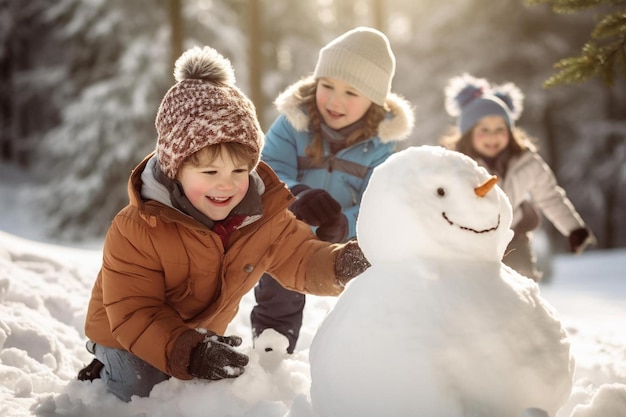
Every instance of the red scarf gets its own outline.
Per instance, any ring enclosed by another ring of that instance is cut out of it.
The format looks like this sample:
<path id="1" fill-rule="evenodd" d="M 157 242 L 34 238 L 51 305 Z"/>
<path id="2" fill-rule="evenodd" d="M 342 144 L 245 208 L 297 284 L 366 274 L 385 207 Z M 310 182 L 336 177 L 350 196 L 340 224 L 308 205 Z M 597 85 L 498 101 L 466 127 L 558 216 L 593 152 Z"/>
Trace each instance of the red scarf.
<path id="1" fill-rule="evenodd" d="M 243 222 L 247 216 L 243 215 L 234 215 L 224 220 L 219 222 L 215 222 L 212 230 L 219 235 L 220 239 L 221 239 L 225 249 L 227 248 L 227 244 L 230 234 L 240 226 Z"/>

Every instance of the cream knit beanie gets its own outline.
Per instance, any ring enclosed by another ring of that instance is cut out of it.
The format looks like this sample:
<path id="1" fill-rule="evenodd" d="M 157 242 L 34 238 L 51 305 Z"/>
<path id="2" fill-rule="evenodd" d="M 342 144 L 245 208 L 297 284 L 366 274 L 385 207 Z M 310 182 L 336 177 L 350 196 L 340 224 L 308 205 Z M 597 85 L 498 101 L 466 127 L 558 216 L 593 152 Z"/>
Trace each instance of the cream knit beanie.
<path id="1" fill-rule="evenodd" d="M 373 102 L 379 105 L 383 105 L 387 96 L 390 92 L 392 79 L 395 73 L 395 58 L 390 46 L 388 38 L 380 31 L 365 27 L 359 27 L 345 33 L 332 41 L 320 50 L 317 64 L 313 76 L 315 78 L 327 77 L 338 78 L 351 85 Z"/>

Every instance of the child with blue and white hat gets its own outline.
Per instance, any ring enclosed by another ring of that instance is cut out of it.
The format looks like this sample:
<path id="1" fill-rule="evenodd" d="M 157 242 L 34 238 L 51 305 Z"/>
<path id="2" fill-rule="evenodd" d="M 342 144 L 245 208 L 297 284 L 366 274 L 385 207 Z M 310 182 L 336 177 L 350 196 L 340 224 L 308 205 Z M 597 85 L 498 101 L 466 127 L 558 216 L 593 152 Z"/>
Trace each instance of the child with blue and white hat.
<path id="1" fill-rule="evenodd" d="M 531 246 L 532 232 L 539 226 L 541 213 L 554 225 L 559 232 L 568 237 L 570 250 L 574 253 L 581 253 L 588 244 L 595 243 L 595 238 L 562 189 L 557 183 L 555 175 L 539 154 L 528 136 L 516 123 L 522 113 L 524 95 L 514 83 L 493 85 L 485 79 L 464 74 L 450 79 L 445 89 L 445 106 L 448 113 L 458 119 L 452 133 L 442 139 L 442 143 L 449 148 L 467 154 L 499 178 L 499 185 L 510 199 L 513 210 L 512 228 L 514 236 L 505 253 L 503 262 L 524 275 L 538 281 L 542 274 L 535 267 L 536 260 Z"/>

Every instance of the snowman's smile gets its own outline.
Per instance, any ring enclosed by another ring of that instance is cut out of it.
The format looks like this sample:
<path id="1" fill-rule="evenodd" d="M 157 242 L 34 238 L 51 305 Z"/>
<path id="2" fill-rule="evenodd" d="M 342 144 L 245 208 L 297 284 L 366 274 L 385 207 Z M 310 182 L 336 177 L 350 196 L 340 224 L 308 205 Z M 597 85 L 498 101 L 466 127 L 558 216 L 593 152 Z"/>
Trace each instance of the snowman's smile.
<path id="1" fill-rule="evenodd" d="M 450 225 L 459 227 L 460 229 L 473 232 L 478 234 L 487 233 L 495 230 L 499 227 L 500 223 L 500 215 L 498 215 L 498 217 L 497 224 L 493 227 L 486 229 L 479 230 L 464 226 L 455 223 L 449 219 L 445 212 L 441 212 L 443 217 Z"/>

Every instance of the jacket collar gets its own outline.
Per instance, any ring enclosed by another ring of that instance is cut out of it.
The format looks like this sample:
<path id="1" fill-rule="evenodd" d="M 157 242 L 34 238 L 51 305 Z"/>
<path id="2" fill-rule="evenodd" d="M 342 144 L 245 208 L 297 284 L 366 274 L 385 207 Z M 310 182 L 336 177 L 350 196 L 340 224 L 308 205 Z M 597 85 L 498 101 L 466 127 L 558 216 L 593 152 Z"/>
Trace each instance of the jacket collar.
<path id="1" fill-rule="evenodd" d="M 147 200 L 153 200 L 178 211 L 198 221 L 210 229 L 214 228 L 214 222 L 194 207 L 185 196 L 180 183 L 165 176 L 159 168 L 154 151 L 143 160 L 134 170 L 129 183 L 129 192 L 132 205 L 136 205 L 141 210 L 145 209 L 143 202 Z M 263 212 L 261 197 L 265 190 L 265 186 L 257 171 L 251 171 L 250 176 L 250 186 L 241 203 L 237 205 L 229 215 L 229 217 L 233 216 L 244 217 L 239 227 L 249 224 L 260 218 Z"/>
<path id="2" fill-rule="evenodd" d="M 412 105 L 405 99 L 394 93 L 390 93 L 386 99 L 385 103 L 390 110 L 385 118 L 379 126 L 378 133 L 381 142 L 402 141 L 407 139 L 412 131 L 414 126 L 414 116 Z M 310 118 L 301 98 L 298 96 L 297 91 L 301 85 L 312 82 L 310 78 L 305 78 L 293 84 L 278 96 L 274 103 L 278 111 L 283 114 L 297 131 L 308 131 Z"/>

